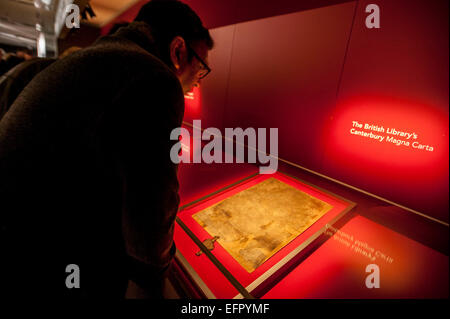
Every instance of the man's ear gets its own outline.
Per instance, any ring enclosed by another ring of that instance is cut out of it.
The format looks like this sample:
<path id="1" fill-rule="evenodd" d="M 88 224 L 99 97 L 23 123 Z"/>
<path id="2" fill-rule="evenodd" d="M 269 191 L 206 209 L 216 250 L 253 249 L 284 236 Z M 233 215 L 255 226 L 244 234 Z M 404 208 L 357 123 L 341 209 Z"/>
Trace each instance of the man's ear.
<path id="1" fill-rule="evenodd" d="M 170 57 L 173 65 L 175 69 L 175 71 L 180 71 L 183 67 L 186 60 L 186 53 L 187 53 L 185 41 L 182 37 L 178 36 L 177 36 L 171 41 L 170 46 Z"/>

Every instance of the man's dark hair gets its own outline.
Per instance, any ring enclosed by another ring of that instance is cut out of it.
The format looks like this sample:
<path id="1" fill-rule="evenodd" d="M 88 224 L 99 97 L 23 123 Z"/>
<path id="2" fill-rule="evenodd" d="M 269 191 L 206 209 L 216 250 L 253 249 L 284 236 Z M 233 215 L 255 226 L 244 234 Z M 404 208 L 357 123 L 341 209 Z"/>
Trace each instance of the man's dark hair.
<path id="1" fill-rule="evenodd" d="M 209 32 L 203 25 L 201 20 L 195 12 L 186 4 L 176 0 L 153 0 L 143 5 L 134 21 L 142 21 L 148 24 L 151 28 L 156 38 L 160 43 L 163 49 L 162 58 L 165 61 L 170 61 L 170 57 L 169 46 L 174 37 L 180 36 L 189 44 L 197 42 L 203 42 L 207 45 L 208 49 L 212 49 L 214 44 Z"/>

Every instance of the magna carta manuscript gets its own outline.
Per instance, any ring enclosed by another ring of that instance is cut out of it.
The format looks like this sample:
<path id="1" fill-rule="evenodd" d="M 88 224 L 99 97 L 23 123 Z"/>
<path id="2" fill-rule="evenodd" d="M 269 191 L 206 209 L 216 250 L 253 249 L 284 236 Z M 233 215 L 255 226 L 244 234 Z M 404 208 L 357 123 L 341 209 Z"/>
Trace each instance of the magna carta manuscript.
<path id="1" fill-rule="evenodd" d="M 245 269 L 250 273 L 308 228 L 331 209 L 331 205 L 274 178 L 269 178 L 261 182 L 193 215 L 194 219 L 212 236 L 218 236 L 217 242 Z"/>

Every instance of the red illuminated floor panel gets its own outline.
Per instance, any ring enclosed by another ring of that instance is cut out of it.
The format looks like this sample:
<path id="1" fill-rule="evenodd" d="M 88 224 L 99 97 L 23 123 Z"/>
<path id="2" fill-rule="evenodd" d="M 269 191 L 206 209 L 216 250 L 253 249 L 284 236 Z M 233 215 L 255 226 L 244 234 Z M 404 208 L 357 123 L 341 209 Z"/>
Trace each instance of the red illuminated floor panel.
<path id="1" fill-rule="evenodd" d="M 448 298 L 449 294 L 448 282 L 449 278 L 449 257 L 442 254 L 358 215 L 339 230 L 341 232 L 332 231 L 328 233 L 329 239 L 319 248 L 262 297 L 266 299 L 335 298 Z M 366 288 L 366 278 L 374 274 L 373 269 L 366 273 L 366 267 L 370 264 L 376 264 L 379 269 L 379 288 Z"/>
<path id="2" fill-rule="evenodd" d="M 270 175 L 255 175 L 247 177 L 244 181 L 231 185 L 227 189 L 219 191 L 186 207 L 182 207 L 178 215 L 175 232 L 175 240 L 179 253 L 192 269 L 192 276 L 197 278 L 197 282 L 203 283 L 211 294 L 207 297 L 226 298 L 239 297 L 238 289 L 244 297 L 248 297 L 247 293 L 253 293 L 260 290 L 272 279 L 278 277 L 288 263 L 295 258 L 327 229 L 326 225 L 331 225 L 353 207 L 354 204 L 336 196 L 280 173 Z M 217 241 L 211 257 L 204 254 L 197 256 L 196 254 L 200 249 L 194 241 L 202 242 L 211 237 L 192 217 L 196 213 L 238 193 L 262 182 L 272 177 L 279 180 L 331 205 L 331 209 L 308 228 L 252 272 L 246 271 Z M 238 282 L 238 287 L 232 282 Z"/>

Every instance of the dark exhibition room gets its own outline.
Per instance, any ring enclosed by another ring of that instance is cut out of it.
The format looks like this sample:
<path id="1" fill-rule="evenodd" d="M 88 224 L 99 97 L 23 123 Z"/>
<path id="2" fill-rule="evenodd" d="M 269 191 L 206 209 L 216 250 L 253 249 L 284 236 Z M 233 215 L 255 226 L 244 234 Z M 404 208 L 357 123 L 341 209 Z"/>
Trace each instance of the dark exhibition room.
<path id="1" fill-rule="evenodd" d="M 185 318 L 281 318 L 282 301 L 295 310 L 306 300 L 432 300 L 449 298 L 449 1 L 443 0 L 78 0 L 0 0 L 0 299 L 145 299 Z"/>

